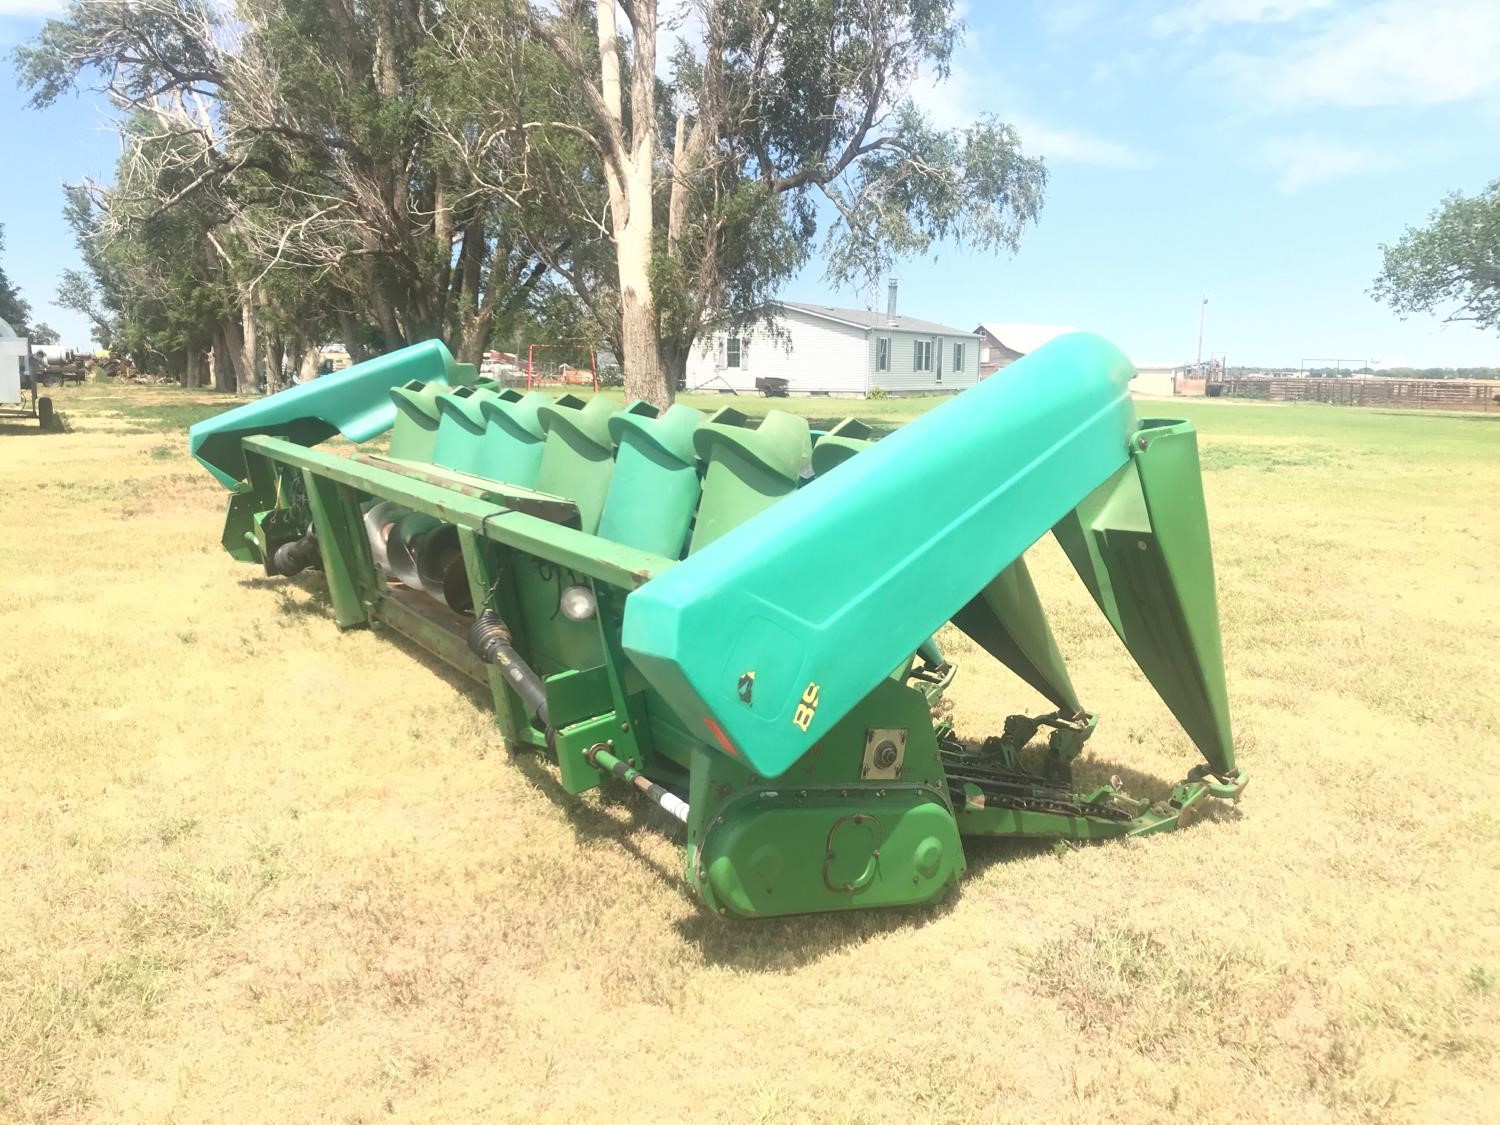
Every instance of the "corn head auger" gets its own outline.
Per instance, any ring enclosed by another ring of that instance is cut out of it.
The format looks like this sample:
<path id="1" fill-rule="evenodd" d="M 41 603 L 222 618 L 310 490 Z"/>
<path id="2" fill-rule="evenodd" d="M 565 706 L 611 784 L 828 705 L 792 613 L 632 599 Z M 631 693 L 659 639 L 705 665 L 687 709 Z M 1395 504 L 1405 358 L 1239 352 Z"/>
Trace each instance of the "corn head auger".
<path id="1" fill-rule="evenodd" d="M 1193 425 L 1134 416 L 1128 360 L 1101 338 L 1077 333 L 1057 340 L 879 441 L 854 419 L 815 434 L 801 417 L 773 410 L 757 423 L 729 407 L 713 414 L 494 388 L 434 342 L 416 345 L 244 406 L 192 427 L 191 451 L 232 491 L 223 542 L 230 554 L 279 576 L 321 568 L 338 626 L 389 626 L 489 687 L 505 741 L 552 755 L 569 793 L 623 780 L 686 826 L 685 878 L 713 912 L 748 917 L 928 902 L 946 892 L 965 871 L 962 835 L 1092 840 L 1150 833 L 1187 823 L 1207 798 L 1237 799 L 1247 780 L 1233 756 L 1210 547 Z M 1070 680 L 1022 556 L 1050 529 L 1105 615 L 1205 759 L 1161 802 L 1131 799 L 1117 783 L 1075 793 L 1069 768 L 1096 727 Z M 1008 718 L 1001 733 L 975 745 L 956 738 L 941 699 L 955 672 L 933 638 L 950 621 L 1051 703 L 1049 714 Z M 361 443 L 390 430 L 389 453 L 334 454 L 309 447 L 337 434 Z M 1021 749 L 1045 730 L 1045 747 L 1022 758 Z"/>

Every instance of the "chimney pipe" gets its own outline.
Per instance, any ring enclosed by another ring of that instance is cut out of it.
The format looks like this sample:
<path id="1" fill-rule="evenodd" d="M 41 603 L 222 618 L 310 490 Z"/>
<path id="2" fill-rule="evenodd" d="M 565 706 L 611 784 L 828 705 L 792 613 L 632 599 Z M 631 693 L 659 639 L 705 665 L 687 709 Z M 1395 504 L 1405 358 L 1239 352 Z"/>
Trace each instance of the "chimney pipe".
<path id="1" fill-rule="evenodd" d="M 896 278 L 892 277 L 889 281 L 887 317 L 890 324 L 894 325 L 897 317 L 897 303 L 898 283 Z"/>

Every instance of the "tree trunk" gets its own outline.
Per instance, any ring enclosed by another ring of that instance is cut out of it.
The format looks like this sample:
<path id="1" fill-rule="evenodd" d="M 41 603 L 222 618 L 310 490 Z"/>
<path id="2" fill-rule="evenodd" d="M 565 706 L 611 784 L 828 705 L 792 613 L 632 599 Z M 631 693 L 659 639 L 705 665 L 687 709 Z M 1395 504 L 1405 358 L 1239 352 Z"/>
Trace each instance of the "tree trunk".
<path id="1" fill-rule="evenodd" d="M 229 360 L 229 346 L 223 338 L 223 330 L 221 326 L 213 336 L 213 354 L 210 358 L 213 363 L 213 389 L 228 394 L 234 391 L 234 363 Z"/>
<path id="2" fill-rule="evenodd" d="M 311 343 L 308 338 L 299 334 L 293 337 L 289 345 L 285 349 L 286 372 L 288 381 L 293 382 L 300 380 L 305 355 L 312 347 Z"/>
<path id="3" fill-rule="evenodd" d="M 186 361 L 183 376 L 182 385 L 187 388 L 195 388 L 202 384 L 201 374 L 203 363 L 203 353 L 195 348 L 189 348 L 186 354 Z"/>
<path id="4" fill-rule="evenodd" d="M 642 399 L 664 409 L 671 405 L 674 396 L 662 366 L 657 333 L 657 318 L 644 268 L 633 274 L 627 273 L 625 252 L 621 250 L 621 333 L 623 374 L 627 399 Z"/>
<path id="5" fill-rule="evenodd" d="M 321 363 L 321 352 L 310 340 L 301 357 L 299 367 L 299 377 L 301 381 L 305 382 L 318 377 Z"/>
<path id="6" fill-rule="evenodd" d="M 477 367 L 481 362 L 489 340 L 493 324 L 493 307 L 481 309 L 471 316 L 465 317 L 457 349 L 457 358 L 459 362 L 472 364 Z"/>
<path id="7" fill-rule="evenodd" d="M 660 347 L 663 369 L 669 388 L 674 394 L 685 387 L 686 369 L 691 347 L 674 347 L 664 343 Z"/>
<path id="8" fill-rule="evenodd" d="M 369 358 L 366 348 L 362 342 L 358 326 L 350 312 L 339 312 L 338 317 L 343 344 L 353 363 L 357 363 Z"/>
<path id="9" fill-rule="evenodd" d="M 605 161 L 620 286 L 624 380 L 627 396 L 642 399 L 664 409 L 671 404 L 674 396 L 662 366 L 655 304 L 650 279 L 653 243 L 653 161 L 655 154 L 655 67 L 656 0 L 638 0 L 632 5 L 635 59 L 631 80 L 632 125 L 626 145 L 614 0 L 597 0 L 597 20 L 601 65 L 601 93 L 609 113 L 614 117 L 618 161 Z"/>
<path id="10" fill-rule="evenodd" d="M 216 372 L 216 382 L 223 381 L 219 389 L 248 394 L 254 385 L 253 367 L 247 356 L 242 324 L 227 318 L 221 322 L 216 341 L 216 354 L 221 350 L 227 355 L 228 363 L 220 365 L 225 370 Z"/>
<path id="11" fill-rule="evenodd" d="M 260 387 L 260 381 L 257 319 L 255 313 L 253 295 L 243 293 L 241 309 L 242 326 L 241 331 L 241 380 L 239 389 L 241 393 L 252 393 Z"/>
<path id="12" fill-rule="evenodd" d="M 366 269 L 370 282 L 369 296 L 383 339 L 383 351 L 388 352 L 404 347 L 406 342 L 403 336 L 392 305 L 384 293 L 384 287 L 373 277 L 373 270 Z"/>
<path id="13" fill-rule="evenodd" d="M 692 177 L 702 157 L 705 131 L 701 117 L 689 130 L 684 115 L 679 115 L 677 119 L 672 164 L 672 181 L 669 197 L 667 248 L 668 256 L 675 260 L 680 258 L 687 217 L 688 191 Z"/>
<path id="14" fill-rule="evenodd" d="M 282 389 L 284 376 L 284 363 L 286 355 L 285 341 L 278 336 L 270 340 L 267 350 L 268 354 L 266 367 L 267 385 L 267 393 L 274 393 Z"/>

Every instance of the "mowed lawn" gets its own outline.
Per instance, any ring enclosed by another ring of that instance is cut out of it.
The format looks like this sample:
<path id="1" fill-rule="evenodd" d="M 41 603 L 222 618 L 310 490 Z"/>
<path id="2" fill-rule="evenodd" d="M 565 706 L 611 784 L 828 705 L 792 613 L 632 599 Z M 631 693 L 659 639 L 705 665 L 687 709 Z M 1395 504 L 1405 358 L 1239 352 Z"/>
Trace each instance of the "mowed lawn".
<path id="1" fill-rule="evenodd" d="M 1244 800 L 1177 834 L 1056 854 L 1038 845 L 976 844 L 961 892 L 933 909 L 728 924 L 699 912 L 679 879 L 679 845 L 658 811 L 617 790 L 570 801 L 542 759 L 506 753 L 481 693 L 390 636 L 336 630 L 316 574 L 289 583 L 232 562 L 218 547 L 224 492 L 186 456 L 183 425 L 223 404 L 178 392 L 90 387 L 53 393 L 71 433 L 0 432 L 0 1119 L 111 1121 L 739 1121 L 1496 1120 L 1500 1080 L 1500 418 L 1208 403 L 1140 403 L 1141 414 L 1183 413 L 1200 424 L 1237 741 L 1252 780 Z M 1160 796 L 1196 759 L 1049 539 L 1032 551 L 1033 569 L 1084 701 L 1103 716 L 1084 767 Z M 963 667 L 953 693 L 961 734 L 998 733 L 1006 712 L 1045 710 L 1040 698 L 972 646 L 947 638 Z M 926 403 L 846 404 L 893 425 Z M 794 399 L 790 406 L 828 420 L 845 404 Z"/>

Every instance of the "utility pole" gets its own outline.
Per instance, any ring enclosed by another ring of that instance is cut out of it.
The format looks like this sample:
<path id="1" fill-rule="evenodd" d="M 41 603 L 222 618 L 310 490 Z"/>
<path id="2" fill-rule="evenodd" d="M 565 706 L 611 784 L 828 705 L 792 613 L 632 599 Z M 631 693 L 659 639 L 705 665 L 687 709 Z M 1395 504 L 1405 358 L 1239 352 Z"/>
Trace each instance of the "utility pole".
<path id="1" fill-rule="evenodd" d="M 1201 365 L 1203 338 L 1207 299 L 1205 295 L 1200 306 L 1200 325 L 1198 341 L 1197 358 L 1194 374 L 1194 378 L 1202 378 L 1202 369 Z"/>

